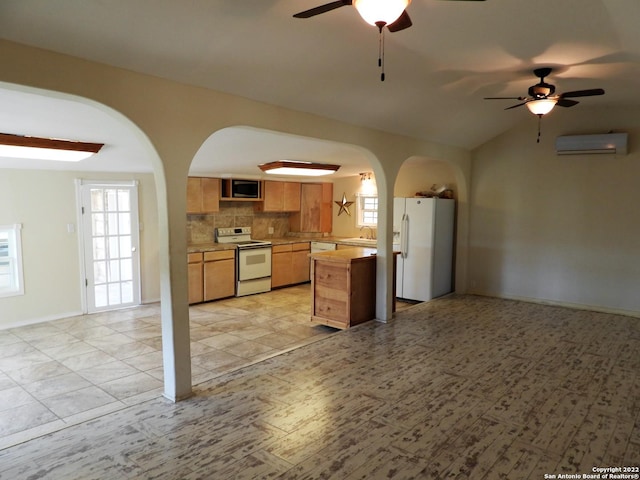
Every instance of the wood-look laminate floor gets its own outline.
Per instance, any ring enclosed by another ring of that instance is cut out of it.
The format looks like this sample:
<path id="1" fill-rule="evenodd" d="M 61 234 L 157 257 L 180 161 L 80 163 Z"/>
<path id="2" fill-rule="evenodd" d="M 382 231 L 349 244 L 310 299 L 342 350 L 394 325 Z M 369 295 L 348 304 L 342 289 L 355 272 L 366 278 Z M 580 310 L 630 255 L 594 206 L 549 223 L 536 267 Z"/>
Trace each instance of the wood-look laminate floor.
<path id="1" fill-rule="evenodd" d="M 635 318 L 473 296 L 451 296 L 402 310 L 390 324 L 370 322 L 199 384 L 194 397 L 176 405 L 157 397 L 0 451 L 0 479 L 322 479 L 542 479 L 551 474 L 589 474 L 593 467 L 640 465 L 640 320 Z"/>

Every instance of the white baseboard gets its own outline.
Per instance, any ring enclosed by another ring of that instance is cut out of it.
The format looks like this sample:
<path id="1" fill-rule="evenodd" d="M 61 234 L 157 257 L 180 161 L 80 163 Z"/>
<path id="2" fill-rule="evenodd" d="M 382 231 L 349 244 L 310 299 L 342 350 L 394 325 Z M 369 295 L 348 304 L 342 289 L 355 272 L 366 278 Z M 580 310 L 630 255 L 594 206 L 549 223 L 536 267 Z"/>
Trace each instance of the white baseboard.
<path id="1" fill-rule="evenodd" d="M 539 304 L 569 308 L 573 309 L 613 314 L 640 318 L 640 312 L 595 305 L 581 304 L 560 301 L 513 295 L 507 295 L 477 290 L 469 290 L 467 294 L 499 298 L 509 300 L 513 300 Z"/>
<path id="2" fill-rule="evenodd" d="M 72 312 L 60 313 L 47 316 L 39 318 L 31 319 L 27 319 L 14 322 L 10 322 L 6 324 L 0 324 L 0 330 L 21 327 L 45 322 L 57 320 L 69 317 L 84 315 L 82 311 L 74 311 Z"/>

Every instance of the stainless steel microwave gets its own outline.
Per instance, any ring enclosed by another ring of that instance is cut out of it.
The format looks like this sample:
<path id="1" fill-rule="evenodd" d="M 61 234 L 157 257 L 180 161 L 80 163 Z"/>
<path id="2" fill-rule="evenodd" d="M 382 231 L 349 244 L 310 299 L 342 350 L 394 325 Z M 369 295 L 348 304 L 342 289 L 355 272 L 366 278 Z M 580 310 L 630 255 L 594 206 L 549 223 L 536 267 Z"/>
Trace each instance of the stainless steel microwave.
<path id="1" fill-rule="evenodd" d="M 231 191 L 231 198 L 245 198 L 250 199 L 261 198 L 261 182 L 258 180 L 251 180 L 231 179 L 231 183 L 230 187 Z"/>

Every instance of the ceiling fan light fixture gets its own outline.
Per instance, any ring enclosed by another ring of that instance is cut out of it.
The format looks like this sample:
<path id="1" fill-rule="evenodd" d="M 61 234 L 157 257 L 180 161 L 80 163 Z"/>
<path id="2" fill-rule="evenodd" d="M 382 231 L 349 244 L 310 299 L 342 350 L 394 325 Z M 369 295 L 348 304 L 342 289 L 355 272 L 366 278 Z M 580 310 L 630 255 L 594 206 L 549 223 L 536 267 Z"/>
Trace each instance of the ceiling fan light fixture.
<path id="1" fill-rule="evenodd" d="M 104 144 L 81 142 L 69 140 L 35 137 L 11 134 L 0 133 L 0 157 L 9 158 L 18 158 L 36 160 L 42 160 L 76 162 L 86 159 L 98 152 Z"/>
<path id="2" fill-rule="evenodd" d="M 315 176 L 329 175 L 336 172 L 341 167 L 338 165 L 324 164 L 304 161 L 284 160 L 280 160 L 259 165 L 260 169 L 267 174 L 282 175 Z"/>
<path id="3" fill-rule="evenodd" d="M 530 112 L 536 115 L 543 115 L 547 114 L 552 111 L 555 106 L 557 102 L 557 99 L 546 98 L 544 99 L 533 100 L 526 103 L 526 105 Z"/>
<path id="4" fill-rule="evenodd" d="M 411 2 L 411 0 L 354 0 L 353 4 L 360 15 L 366 22 L 373 26 L 377 26 L 381 23 L 389 25 L 396 21 Z"/>

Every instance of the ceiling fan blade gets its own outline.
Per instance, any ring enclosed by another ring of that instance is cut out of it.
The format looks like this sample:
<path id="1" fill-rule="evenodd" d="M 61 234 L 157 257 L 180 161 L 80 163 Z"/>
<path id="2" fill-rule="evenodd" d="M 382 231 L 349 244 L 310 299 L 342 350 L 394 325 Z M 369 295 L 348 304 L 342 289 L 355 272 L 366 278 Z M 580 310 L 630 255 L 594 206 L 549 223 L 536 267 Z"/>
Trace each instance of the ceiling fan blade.
<path id="1" fill-rule="evenodd" d="M 561 98 L 592 96 L 602 95 L 606 92 L 602 89 L 598 88 L 596 89 L 580 90 L 578 91 L 566 92 L 560 95 Z"/>
<path id="2" fill-rule="evenodd" d="M 390 32 L 396 32 L 408 28 L 412 26 L 412 22 L 406 10 L 404 10 L 398 19 L 389 25 L 386 25 Z"/>
<path id="3" fill-rule="evenodd" d="M 556 105 L 558 106 L 565 107 L 571 107 L 579 103 L 579 102 L 574 100 L 561 98 L 557 101 Z"/>
<path id="4" fill-rule="evenodd" d="M 519 100 L 521 101 L 526 99 L 526 97 L 484 97 L 484 99 L 492 100 L 497 99 L 506 99 L 515 100 Z"/>
<path id="5" fill-rule="evenodd" d="M 338 1 L 331 2 L 327 4 L 316 7 L 294 14 L 293 17 L 298 18 L 309 18 L 344 6 L 348 6 L 352 5 L 352 0 L 336 0 Z"/>
<path id="6" fill-rule="evenodd" d="M 505 108 L 504 110 L 507 110 L 519 107 L 526 104 L 527 102 L 526 100 L 525 102 L 518 104 L 514 105 L 510 107 Z"/>

